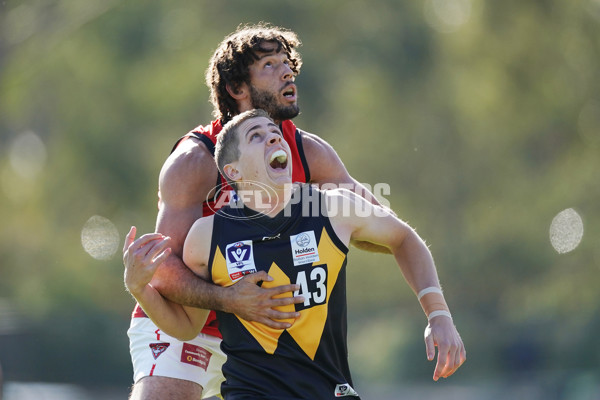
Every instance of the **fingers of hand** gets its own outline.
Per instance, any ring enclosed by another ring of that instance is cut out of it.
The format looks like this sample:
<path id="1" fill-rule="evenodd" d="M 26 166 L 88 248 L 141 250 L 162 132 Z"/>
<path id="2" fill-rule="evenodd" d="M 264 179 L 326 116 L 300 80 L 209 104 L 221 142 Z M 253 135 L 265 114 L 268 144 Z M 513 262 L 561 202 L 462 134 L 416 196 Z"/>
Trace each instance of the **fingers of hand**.
<path id="1" fill-rule="evenodd" d="M 434 341 L 432 336 L 426 332 L 425 338 L 426 352 L 427 358 L 430 362 L 434 359 L 435 355 L 435 346 Z"/>
<path id="2" fill-rule="evenodd" d="M 153 263 L 154 259 L 162 252 L 165 250 L 168 245 L 168 240 L 157 238 L 149 241 L 137 250 L 135 256 L 145 264 Z"/>
<path id="3" fill-rule="evenodd" d="M 258 272 L 251 274 L 245 276 L 243 280 L 248 281 L 254 284 L 257 284 L 258 282 L 265 281 L 271 281 L 274 279 L 268 275 L 265 271 L 258 271 Z"/>
<path id="4" fill-rule="evenodd" d="M 302 303 L 306 300 L 303 296 L 290 296 L 288 297 L 283 297 L 275 298 L 271 297 L 268 301 L 267 305 L 270 307 L 278 307 L 285 306 Z"/>
<path id="5" fill-rule="evenodd" d="M 296 285 L 285 285 L 285 290 L 280 290 L 281 287 L 265 289 L 261 288 L 257 290 L 261 291 L 259 296 L 261 300 L 258 305 L 270 319 L 279 319 L 298 318 L 301 314 L 298 312 L 285 311 L 278 310 L 275 308 L 287 307 L 296 304 L 304 302 L 304 296 L 294 296 L 274 297 L 286 293 L 291 293 Z"/>
<path id="6" fill-rule="evenodd" d="M 246 299 L 239 302 L 243 307 L 236 307 L 233 311 L 246 320 L 259 322 L 275 329 L 287 329 L 293 324 L 289 321 L 280 321 L 298 318 L 301 314 L 295 311 L 291 305 L 304 302 L 304 296 L 292 296 L 293 292 L 299 289 L 298 285 L 292 284 L 285 285 L 269 288 L 260 287 L 255 284 L 259 281 L 264 280 L 269 276 L 263 270 L 257 273 L 248 275 L 231 287 L 237 293 L 233 296 L 239 299 Z M 277 309 L 282 307 L 288 307 L 285 309 Z"/>
<path id="7" fill-rule="evenodd" d="M 270 313 L 269 311 L 269 318 L 273 320 L 284 319 L 293 319 L 300 318 L 300 313 L 296 311 L 290 311 L 288 312 L 273 310 L 272 309 Z"/>
<path id="8" fill-rule="evenodd" d="M 271 328 L 276 329 L 286 329 L 291 328 L 292 324 L 288 322 L 278 321 L 272 319 L 266 318 L 262 318 L 264 319 L 258 319 L 257 322 L 259 322 Z"/>
<path id="9" fill-rule="evenodd" d="M 272 309 L 267 312 L 267 314 L 269 319 L 272 320 L 285 320 L 296 319 L 300 317 L 300 313 L 295 311 L 291 311 L 287 312 Z"/>
<path id="10" fill-rule="evenodd" d="M 445 377 L 445 378 L 450 376 L 451 375 L 459 368 L 462 363 L 461 358 L 461 352 L 458 348 L 454 355 L 453 363 L 454 367 L 453 368 Z"/>
<path id="11" fill-rule="evenodd" d="M 436 365 L 433 376 L 433 380 L 436 381 L 438 380 L 444 367 L 444 361 L 446 360 L 447 352 L 446 354 L 442 353 L 442 349 L 438 346 L 438 356 Z"/>
<path id="12" fill-rule="evenodd" d="M 446 378 L 451 375 L 456 368 L 454 365 L 454 358 L 455 352 L 450 349 L 445 350 L 447 351 L 441 351 L 438 355 L 438 360 L 441 365 L 441 369 L 437 376 L 441 378 Z"/>
<path id="13" fill-rule="evenodd" d="M 300 289 L 300 286 L 296 284 L 289 284 L 287 285 L 283 285 L 267 289 L 269 290 L 269 292 L 270 296 L 274 296 L 287 293 L 294 294 L 292 293 Z"/>
<path id="14" fill-rule="evenodd" d="M 124 256 L 124 262 L 127 268 L 136 267 L 146 267 L 158 265 L 163 262 L 170 253 L 170 248 L 168 248 L 171 239 L 160 234 L 148 234 L 142 236 L 130 245 Z"/>
<path id="15" fill-rule="evenodd" d="M 462 364 L 466 360 L 466 356 L 462 342 L 460 339 L 448 342 L 438 343 L 438 358 L 435 371 L 434 372 L 434 380 L 436 381 L 441 377 L 446 378 L 452 375 Z"/>
<path id="16" fill-rule="evenodd" d="M 293 284 L 282 285 L 270 288 L 266 288 L 263 286 L 257 287 L 256 283 L 273 279 L 265 271 L 259 271 L 259 272 L 247 275 L 234 286 L 238 285 L 238 293 L 243 293 L 254 298 L 260 298 L 263 302 L 262 306 L 269 307 L 282 306 L 304 302 L 304 296 L 293 296 L 294 292 L 300 289 L 299 285 Z M 287 296 L 274 298 L 283 294 L 290 294 Z"/>
<path id="17" fill-rule="evenodd" d="M 155 240 L 150 242 L 133 252 L 128 252 L 128 256 L 124 257 L 125 273 L 124 277 L 126 286 L 130 291 L 134 295 L 144 287 L 151 281 L 158 266 L 164 262 L 171 253 L 171 248 L 167 247 L 169 243 L 168 238 L 160 240 Z"/>
<path id="18" fill-rule="evenodd" d="M 152 264 L 157 266 L 163 263 L 168 257 L 171 253 L 172 249 L 169 247 L 163 250 L 163 251 L 153 258 L 152 263 Z"/>
<path id="19" fill-rule="evenodd" d="M 136 232 L 135 227 L 132 227 L 126 238 L 124 249 L 124 258 L 129 254 L 137 251 L 151 241 L 161 239 L 166 237 L 158 233 L 154 233 L 142 235 L 141 237 L 134 241 Z"/>
<path id="20" fill-rule="evenodd" d="M 128 249 L 133 242 L 135 238 L 136 232 L 136 227 L 134 226 L 133 225 L 130 229 L 130 230 L 126 236 L 124 244 L 123 253 L 125 254 Z"/>
<path id="21" fill-rule="evenodd" d="M 455 357 L 455 368 L 450 375 L 454 373 L 466 360 L 466 352 L 462 339 L 461 340 L 459 336 L 459 341 L 460 341 L 458 350 Z"/>

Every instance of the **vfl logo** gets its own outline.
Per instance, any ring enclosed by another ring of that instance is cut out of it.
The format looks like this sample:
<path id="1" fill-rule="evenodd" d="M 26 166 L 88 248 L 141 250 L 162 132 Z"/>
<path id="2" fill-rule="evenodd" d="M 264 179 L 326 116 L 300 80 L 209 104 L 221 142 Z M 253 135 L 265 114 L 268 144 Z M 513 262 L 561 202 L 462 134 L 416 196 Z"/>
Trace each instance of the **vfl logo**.
<path id="1" fill-rule="evenodd" d="M 226 246 L 226 261 L 228 273 L 232 281 L 236 281 L 245 275 L 256 272 L 256 269 L 253 256 L 253 249 L 251 239 L 246 241 L 241 241 L 230 244 Z"/>
<path id="2" fill-rule="evenodd" d="M 164 352 L 165 352 L 170 345 L 170 343 L 150 343 L 149 346 L 152 352 L 152 354 L 155 360 Z"/>
<path id="3" fill-rule="evenodd" d="M 241 267 L 243 266 L 243 262 L 248 260 L 250 252 L 250 246 L 245 244 L 243 242 L 233 243 L 232 247 L 228 247 L 227 253 L 229 257 L 229 262 L 237 264 Z"/>

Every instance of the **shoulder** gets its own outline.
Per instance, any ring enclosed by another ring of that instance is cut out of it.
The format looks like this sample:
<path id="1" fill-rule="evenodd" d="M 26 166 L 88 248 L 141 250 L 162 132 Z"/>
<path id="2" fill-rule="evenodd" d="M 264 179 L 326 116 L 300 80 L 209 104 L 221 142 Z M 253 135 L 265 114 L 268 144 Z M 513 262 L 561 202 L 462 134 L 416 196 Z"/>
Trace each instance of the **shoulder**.
<path id="1" fill-rule="evenodd" d="M 184 262 L 186 257 L 196 254 L 196 255 L 201 254 L 207 255 L 210 249 L 211 243 L 214 220 L 214 215 L 203 217 L 196 220 L 190 229 L 185 240 L 184 249 Z"/>
<path id="2" fill-rule="evenodd" d="M 344 220 L 351 225 L 361 225 L 373 217 L 385 217 L 394 215 L 388 209 L 372 203 L 354 192 L 345 188 L 335 188 L 329 190 L 321 191 L 327 207 L 328 216 L 332 219 Z"/>
<path id="3" fill-rule="evenodd" d="M 351 178 L 343 163 L 333 147 L 323 139 L 314 134 L 298 129 L 301 137 L 304 150 L 305 158 L 311 172 L 311 181 L 321 184 L 326 183 L 331 183 L 333 184 L 351 182 Z"/>
<path id="4" fill-rule="evenodd" d="M 199 239 L 205 241 L 206 238 L 210 239 L 212 233 L 214 222 L 214 214 L 209 216 L 200 218 L 195 221 L 190 230 L 188 234 L 188 239 Z"/>
<path id="5" fill-rule="evenodd" d="M 328 211 L 332 206 L 333 208 L 337 207 L 350 203 L 360 202 L 365 199 L 363 199 L 359 196 L 358 196 L 353 192 L 345 188 L 331 188 L 333 189 L 323 190 L 320 191 L 325 201 L 328 206 Z"/>
<path id="6" fill-rule="evenodd" d="M 299 129 L 298 129 L 303 145 L 305 149 L 305 152 L 310 153 L 311 156 L 316 156 L 330 152 L 335 152 L 332 146 L 320 137 L 312 133 Z"/>
<path id="7" fill-rule="evenodd" d="M 205 268 L 207 266 L 212 242 L 212 229 L 214 220 L 214 216 L 212 214 L 211 216 L 203 217 L 196 220 L 190 229 L 185 240 L 183 251 L 183 260 L 185 264 L 197 274 L 205 279 L 207 278 Z"/>
<path id="8" fill-rule="evenodd" d="M 218 174 L 212 153 L 207 149 L 206 145 L 196 138 L 191 137 L 182 141 L 166 160 L 161 170 L 159 178 L 159 193 L 161 200 L 172 204 L 176 204 L 182 201 L 185 205 L 191 200 L 200 203 L 205 200 L 211 189 L 214 188 Z"/>
<path id="9" fill-rule="evenodd" d="M 354 208 L 354 193 L 347 190 L 348 189 L 334 189 L 321 191 L 321 195 L 325 205 L 326 215 L 329 220 L 334 232 L 344 245 L 349 246 L 351 236 L 356 227 L 356 221 L 354 217 L 354 213 L 348 211 Z"/>

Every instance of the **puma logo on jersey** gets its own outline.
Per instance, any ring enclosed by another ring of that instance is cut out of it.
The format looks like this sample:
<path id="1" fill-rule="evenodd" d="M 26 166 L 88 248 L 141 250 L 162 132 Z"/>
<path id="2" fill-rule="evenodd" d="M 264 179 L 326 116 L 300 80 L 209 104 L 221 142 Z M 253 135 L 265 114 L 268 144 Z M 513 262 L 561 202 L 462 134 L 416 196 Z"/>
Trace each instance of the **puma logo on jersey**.
<path id="1" fill-rule="evenodd" d="M 334 393 L 335 397 L 356 396 L 358 396 L 358 393 L 347 383 L 343 383 L 345 384 L 338 384 L 335 389 Z"/>

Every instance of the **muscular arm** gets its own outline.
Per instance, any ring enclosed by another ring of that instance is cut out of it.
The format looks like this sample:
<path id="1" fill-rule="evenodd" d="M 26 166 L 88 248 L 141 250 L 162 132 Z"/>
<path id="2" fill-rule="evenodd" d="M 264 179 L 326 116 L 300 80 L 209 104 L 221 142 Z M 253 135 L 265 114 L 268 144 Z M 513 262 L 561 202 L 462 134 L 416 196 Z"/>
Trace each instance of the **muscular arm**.
<path id="1" fill-rule="evenodd" d="M 415 294 L 425 287 L 439 286 L 437 273 L 431 253 L 424 242 L 411 227 L 384 208 L 372 204 L 356 194 L 343 189 L 326 191 L 328 202 L 332 205 L 330 209 L 338 211 L 330 218 L 339 238 L 348 243 L 354 240 L 364 241 L 386 247 L 394 256 L 405 279 Z"/>
<path id="2" fill-rule="evenodd" d="M 316 135 L 300 130 L 306 160 L 309 167 L 311 178 L 311 182 L 316 184 L 323 189 L 336 188 L 345 188 L 363 197 L 373 204 L 384 207 L 376 197 L 363 185 L 352 177 L 348 172 L 342 161 L 331 145 Z M 389 249 L 371 242 L 352 239 L 351 244 L 360 249 L 372 252 L 390 253 Z"/>
<path id="3" fill-rule="evenodd" d="M 202 204 L 216 183 L 217 173 L 212 156 L 203 144 L 198 144 L 193 138 L 182 142 L 178 148 L 166 161 L 161 171 L 159 179 L 159 209 L 155 231 L 170 237 L 171 255 L 155 271 L 151 284 L 165 297 L 174 302 L 188 306 L 227 311 L 226 293 L 220 288 L 197 277 L 183 263 L 181 259 L 184 241 L 188 231 L 196 219 L 202 217 Z"/>
<path id="4" fill-rule="evenodd" d="M 335 205 L 335 210 L 344 210 L 345 212 L 338 212 L 330 218 L 333 226 L 340 239 L 346 243 L 352 240 L 368 241 L 388 248 L 394 256 L 406 281 L 415 294 L 426 288 L 440 288 L 437 272 L 431 253 L 425 243 L 412 228 L 385 209 L 371 203 L 351 192 L 342 190 L 326 192 L 329 202 Z M 436 316 L 428 313 L 427 307 L 423 306 L 430 317 L 425 332 L 425 339 L 427 356 L 430 361 L 435 357 L 435 345 L 438 349 L 438 358 L 433 378 L 435 380 L 452 375 L 466 359 L 466 353 L 463 342 L 454 325 L 452 319 L 445 315 Z M 439 299 L 441 305 L 446 306 L 440 290 Z"/>
<path id="5" fill-rule="evenodd" d="M 125 240 L 124 253 L 124 262 L 125 266 L 124 279 L 126 287 L 145 312 L 155 323 L 159 328 L 168 334 L 181 340 L 189 340 L 198 335 L 205 323 L 208 315 L 208 310 L 183 306 L 172 302 L 162 296 L 150 282 L 157 268 L 172 251 L 168 247 L 170 239 L 159 233 L 146 234 L 135 241 L 136 228 L 132 227 Z M 136 260 L 127 250 L 135 243 L 145 255 L 144 260 Z"/>

